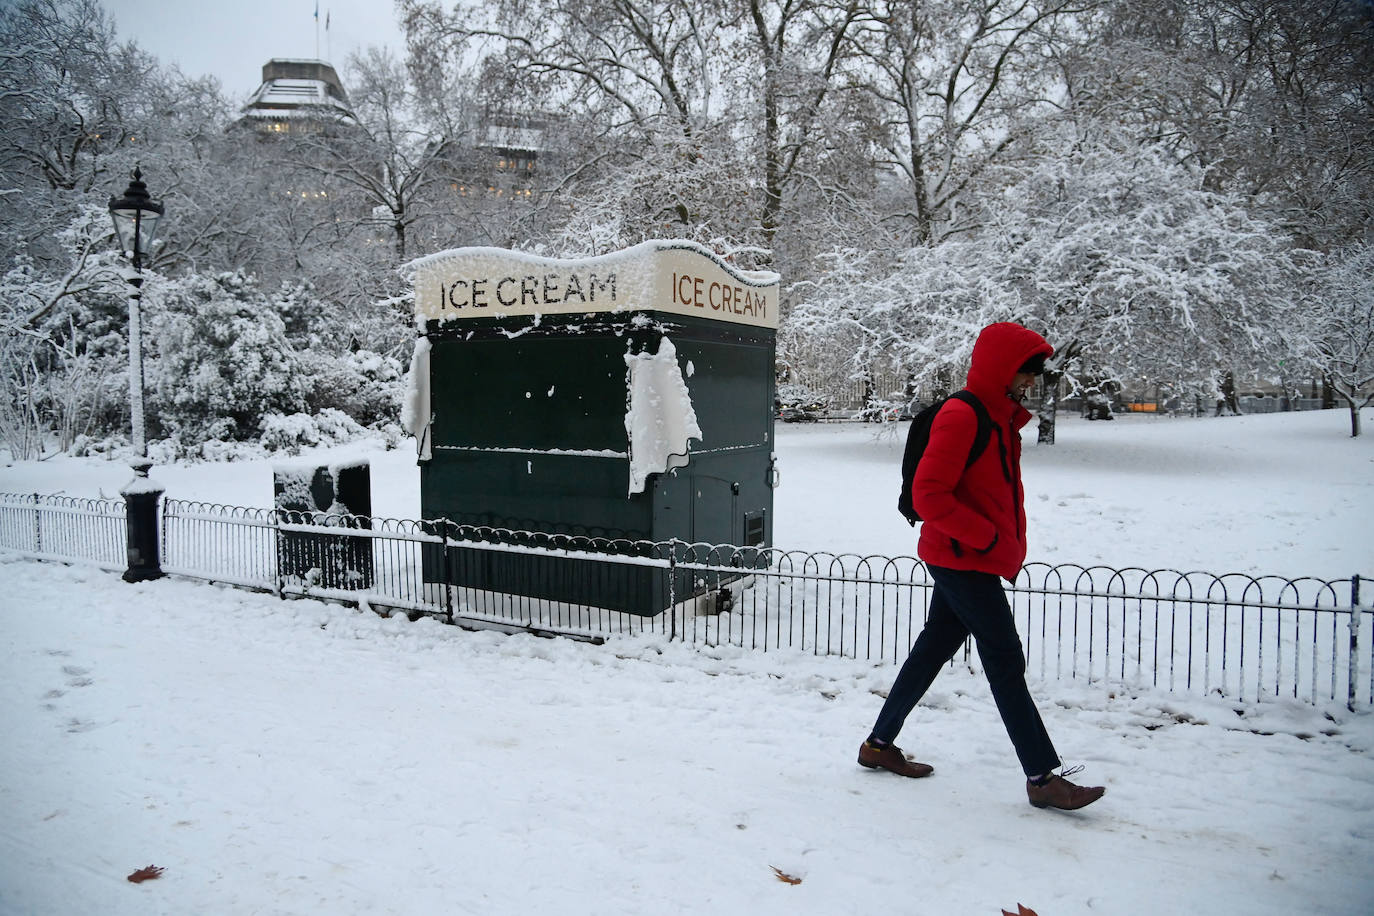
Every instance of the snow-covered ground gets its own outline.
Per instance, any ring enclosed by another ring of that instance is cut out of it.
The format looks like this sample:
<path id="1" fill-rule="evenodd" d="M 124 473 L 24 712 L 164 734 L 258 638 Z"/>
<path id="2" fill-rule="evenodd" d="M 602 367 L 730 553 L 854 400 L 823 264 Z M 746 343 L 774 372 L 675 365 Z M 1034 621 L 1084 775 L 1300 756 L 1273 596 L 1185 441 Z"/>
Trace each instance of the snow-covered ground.
<path id="1" fill-rule="evenodd" d="M 895 671 L 892 667 L 790 654 L 698 649 L 644 639 L 615 639 L 605 645 L 481 633 L 172 579 L 129 586 L 109 572 L 0 559 L 0 640 L 0 913 L 582 913 L 995 914 L 1020 902 L 1041 913 L 1369 914 L 1374 904 L 1374 715 L 1274 701 L 1244 704 L 1042 681 L 1032 684 L 1060 753 L 1109 794 L 1075 815 L 1029 808 L 1015 760 L 982 679 L 963 670 L 945 672 L 901 736 L 902 745 L 937 768 L 934 778 L 912 781 L 859 769 L 853 759 Z M 1126 417 L 1111 423 L 1064 422 L 1054 448 L 1028 446 L 1025 463 L 1033 560 L 1321 576 L 1374 575 L 1368 520 L 1374 505 L 1374 435 L 1351 441 L 1341 412 L 1198 420 Z M 853 425 L 779 426 L 778 545 L 859 553 L 910 554 L 914 535 L 894 510 L 899 441 Z M 170 496 L 235 504 L 271 504 L 268 462 L 155 468 Z M 62 459 L 0 468 L 0 491 L 113 495 L 131 474 L 118 462 Z M 375 513 L 413 518 L 419 501 L 411 453 L 356 450 L 372 459 Z M 133 885 L 124 877 L 147 864 L 166 868 L 160 879 Z"/>

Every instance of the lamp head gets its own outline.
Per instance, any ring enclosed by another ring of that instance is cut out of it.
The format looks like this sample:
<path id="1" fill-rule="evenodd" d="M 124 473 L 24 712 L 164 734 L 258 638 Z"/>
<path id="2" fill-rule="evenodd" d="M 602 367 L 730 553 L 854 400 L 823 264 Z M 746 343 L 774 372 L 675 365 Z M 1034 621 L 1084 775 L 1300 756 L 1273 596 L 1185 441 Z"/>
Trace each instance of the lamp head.
<path id="1" fill-rule="evenodd" d="M 150 252 L 157 225 L 165 210 L 161 203 L 152 199 L 142 178 L 141 169 L 136 166 L 132 179 L 121 198 L 110 197 L 109 210 L 122 251 L 128 253 L 137 269 L 143 254 Z"/>

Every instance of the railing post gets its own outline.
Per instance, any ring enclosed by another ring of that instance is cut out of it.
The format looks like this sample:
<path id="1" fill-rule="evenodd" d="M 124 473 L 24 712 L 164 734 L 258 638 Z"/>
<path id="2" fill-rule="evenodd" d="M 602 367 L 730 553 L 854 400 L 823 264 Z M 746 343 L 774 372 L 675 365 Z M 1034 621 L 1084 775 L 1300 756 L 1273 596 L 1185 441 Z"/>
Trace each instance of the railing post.
<path id="1" fill-rule="evenodd" d="M 137 457 L 130 462 L 136 476 L 120 492 L 126 502 L 127 555 L 128 567 L 123 575 L 125 582 L 139 582 L 161 578 L 164 574 L 160 567 L 160 542 L 158 528 L 158 503 L 164 491 L 161 486 L 149 479 L 149 471 L 153 463 L 145 457 Z"/>
<path id="2" fill-rule="evenodd" d="M 275 595 L 281 600 L 285 600 L 283 568 L 281 560 L 281 555 L 283 548 L 283 533 L 280 529 L 282 521 L 283 510 L 274 506 L 270 514 L 272 533 L 272 542 L 271 555 L 274 572 L 273 582 Z"/>
<path id="3" fill-rule="evenodd" d="M 34 522 L 35 552 L 41 554 L 43 549 L 41 510 L 40 505 L 42 497 L 39 493 L 33 494 L 34 514 Z"/>
<path id="4" fill-rule="evenodd" d="M 1361 610 L 1360 593 L 1360 577 L 1357 573 L 1351 577 L 1351 592 L 1349 654 L 1349 671 L 1347 707 L 1352 713 L 1356 708 L 1358 697 L 1360 632 L 1364 616 Z"/>
<path id="5" fill-rule="evenodd" d="M 450 622 L 454 620 L 453 598 L 453 588 L 449 540 L 450 521 L 446 517 L 440 520 L 441 540 L 441 586 L 443 590 L 443 605 Z"/>
<path id="6" fill-rule="evenodd" d="M 669 640 L 675 639 L 677 635 L 677 613 L 675 597 L 676 569 L 676 555 L 677 539 L 673 538 L 669 543 L 668 590 L 668 611 L 670 618 L 670 625 Z"/>

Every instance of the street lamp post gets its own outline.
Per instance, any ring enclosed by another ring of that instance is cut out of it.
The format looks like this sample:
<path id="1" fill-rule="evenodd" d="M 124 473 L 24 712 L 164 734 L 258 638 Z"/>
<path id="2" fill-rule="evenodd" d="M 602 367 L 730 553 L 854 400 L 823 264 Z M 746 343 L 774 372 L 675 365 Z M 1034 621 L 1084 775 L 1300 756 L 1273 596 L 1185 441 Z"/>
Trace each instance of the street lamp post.
<path id="1" fill-rule="evenodd" d="M 122 198 L 110 198 L 109 209 L 121 249 L 131 261 L 132 268 L 124 275 L 131 287 L 129 307 L 130 388 L 132 442 L 136 457 L 147 457 L 145 429 L 141 340 L 141 317 L 142 257 L 150 251 L 158 223 L 164 211 L 162 203 L 152 200 L 142 177 L 140 168 L 136 167 L 131 181 Z"/>
<path id="2" fill-rule="evenodd" d="M 162 204 L 152 200 L 142 179 L 141 170 L 136 166 L 131 181 L 122 198 L 110 198 L 109 209 L 121 248 L 131 260 L 131 267 L 124 275 L 131 288 L 129 304 L 130 400 L 132 443 L 135 455 L 131 463 L 136 477 L 120 491 L 126 501 L 127 548 L 128 566 L 123 578 L 131 583 L 161 578 L 157 509 L 162 489 L 147 476 L 152 463 L 147 457 L 144 410 L 141 332 L 142 256 L 150 251 L 157 225 L 164 211 Z"/>

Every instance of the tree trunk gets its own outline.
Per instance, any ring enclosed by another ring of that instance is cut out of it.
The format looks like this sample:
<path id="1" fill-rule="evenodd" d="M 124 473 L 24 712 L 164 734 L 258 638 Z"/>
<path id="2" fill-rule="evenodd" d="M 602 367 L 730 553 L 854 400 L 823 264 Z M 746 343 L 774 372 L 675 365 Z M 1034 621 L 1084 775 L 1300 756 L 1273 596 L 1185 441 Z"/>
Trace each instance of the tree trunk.
<path id="1" fill-rule="evenodd" d="M 1337 381 L 1329 386 L 1335 396 L 1344 401 L 1350 413 L 1351 431 L 1351 438 L 1360 437 L 1362 430 L 1360 408 L 1370 403 L 1371 398 L 1366 398 L 1362 404 L 1359 399 L 1359 391 L 1353 386 Z"/>
<path id="2" fill-rule="evenodd" d="M 1216 416 L 1221 416 L 1224 410 L 1229 411 L 1231 415 L 1241 415 L 1236 392 L 1233 372 L 1229 370 L 1224 374 L 1221 384 L 1221 398 L 1217 401 L 1216 410 Z"/>
<path id="3" fill-rule="evenodd" d="M 763 105 L 764 149 L 763 202 L 760 217 L 760 224 L 770 252 L 775 248 L 779 217 L 782 207 L 783 192 L 781 136 L 778 68 L 779 64 L 774 48 L 782 46 L 782 33 L 786 26 L 786 18 L 778 24 L 776 34 L 769 29 L 761 5 L 754 1 L 750 6 L 763 65 Z"/>
<path id="4" fill-rule="evenodd" d="M 1051 445 L 1055 444 L 1055 428 L 1062 373 L 1046 371 L 1042 377 L 1043 398 L 1039 413 L 1037 436 L 1038 444 Z"/>
<path id="5" fill-rule="evenodd" d="M 1055 443 L 1056 421 L 1061 382 L 1066 371 L 1079 354 L 1081 346 L 1078 340 L 1072 340 L 1059 348 L 1047 365 L 1041 377 L 1043 395 L 1037 432 L 1037 440 L 1039 444 L 1051 445 Z"/>
<path id="6" fill-rule="evenodd" d="M 952 372 L 947 368 L 942 368 L 936 371 L 935 377 L 933 397 L 933 402 L 939 401 L 948 397 L 953 391 L 953 383 Z"/>

